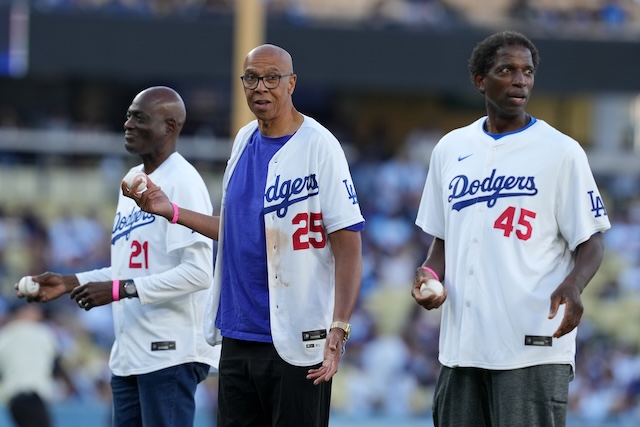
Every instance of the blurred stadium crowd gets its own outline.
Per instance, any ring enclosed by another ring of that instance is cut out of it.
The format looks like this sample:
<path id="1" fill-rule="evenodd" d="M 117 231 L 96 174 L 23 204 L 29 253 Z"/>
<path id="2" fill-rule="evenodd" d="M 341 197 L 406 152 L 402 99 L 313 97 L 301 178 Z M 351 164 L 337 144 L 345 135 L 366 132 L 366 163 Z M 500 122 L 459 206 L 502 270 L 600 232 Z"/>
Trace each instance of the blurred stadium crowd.
<path id="1" fill-rule="evenodd" d="M 516 19 L 530 24 L 539 31 L 583 31 L 584 36 L 592 35 L 595 25 L 601 30 L 618 32 L 627 28 L 639 29 L 640 23 L 640 2 L 634 0 L 406 0 L 264 0 L 269 14 L 293 21 L 301 25 L 331 22 L 335 24 L 386 26 L 390 25 L 417 26 L 429 25 L 436 27 L 470 23 L 478 25 L 488 24 L 497 25 Z M 206 14 L 232 14 L 234 0 L 18 0 L 30 4 L 35 10 L 80 13 L 132 14 L 151 17 L 174 16 L 190 16 Z M 16 0 L 0 0 L 0 4 L 10 3 Z"/>
<path id="2" fill-rule="evenodd" d="M 362 418 L 373 416 L 408 417 L 428 414 L 437 370 L 439 311 L 428 312 L 419 308 L 409 296 L 415 267 L 425 258 L 430 241 L 414 224 L 431 150 L 441 135 L 440 131 L 416 129 L 398 149 L 383 139 L 362 147 L 349 147 L 352 171 L 367 227 L 363 235 L 364 264 L 362 290 L 358 307 L 352 319 L 353 330 L 341 370 L 334 381 L 334 412 Z M 577 373 L 570 389 L 571 417 L 589 422 L 612 421 L 624 425 L 640 424 L 640 222 L 640 176 L 597 175 L 613 227 L 606 235 L 607 251 L 602 268 L 584 293 L 585 313 L 578 334 Z M 580 29 L 596 23 L 617 32 L 623 24 L 635 29 L 640 23 L 640 0 L 492 0 L 485 2 L 465 0 L 267 0 L 270 13 L 305 24 L 326 20 L 374 25 L 447 25 L 461 20 L 522 19 L 544 28 L 573 26 Z M 115 205 L 88 207 L 83 213 L 69 209 L 54 217 L 44 214 L 36 203 L 0 211 L 0 326 L 16 302 L 13 284 L 23 275 L 49 271 L 70 273 L 109 265 L 110 224 L 101 219 L 110 215 L 96 209 L 112 210 Z M 86 402 L 108 404 L 110 397 L 107 359 L 113 336 L 110 307 L 104 307 L 85 312 L 65 298 L 45 305 L 47 323 L 55 330 L 75 387 L 71 389 L 61 383 L 55 399 L 60 402 Z M 232 0 L 28 0 L 34 8 L 42 10 L 147 14 L 151 16 L 172 14 L 231 13 Z M 83 127 L 65 114 L 32 121 L 8 104 L 0 107 L 0 130 L 38 128 L 75 130 Z M 36 153 L 21 157 L 0 152 L 0 166 L 47 163 Z M 199 391 L 200 405 L 215 410 L 215 378 L 210 379 Z M 477 5 L 495 3 L 491 18 L 477 11 Z M 349 137 L 334 129 L 343 142 L 350 142 Z M 97 123 L 94 131 L 112 130 Z M 72 166 L 77 159 L 64 159 L 65 166 Z"/>

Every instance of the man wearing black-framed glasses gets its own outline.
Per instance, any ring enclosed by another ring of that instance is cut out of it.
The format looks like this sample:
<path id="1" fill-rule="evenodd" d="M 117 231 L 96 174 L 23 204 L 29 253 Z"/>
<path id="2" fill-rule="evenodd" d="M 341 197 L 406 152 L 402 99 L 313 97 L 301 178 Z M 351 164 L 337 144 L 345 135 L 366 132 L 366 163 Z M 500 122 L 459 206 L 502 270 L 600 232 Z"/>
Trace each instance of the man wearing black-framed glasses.
<path id="1" fill-rule="evenodd" d="M 286 77 L 293 76 L 295 73 L 289 73 L 287 74 L 270 74 L 260 77 L 250 74 L 245 75 L 241 76 L 241 79 L 245 88 L 245 89 L 255 90 L 260 82 L 263 82 L 265 87 L 268 89 L 276 89 L 279 85 L 282 77 Z"/>
<path id="2" fill-rule="evenodd" d="M 292 98 L 297 80 L 290 54 L 276 45 L 262 45 L 251 51 L 244 60 L 242 81 L 248 105 L 257 120 L 239 130 L 224 179 L 225 204 L 221 213 L 219 248 L 214 287 L 220 290 L 220 299 L 214 299 L 210 331 L 221 333 L 222 349 L 219 371 L 218 426 L 253 425 L 278 427 L 295 426 L 328 426 L 332 378 L 336 372 L 350 329 L 348 322 L 356 302 L 361 282 L 361 232 L 364 224 L 344 153 L 337 139 L 315 120 L 296 111 Z"/>

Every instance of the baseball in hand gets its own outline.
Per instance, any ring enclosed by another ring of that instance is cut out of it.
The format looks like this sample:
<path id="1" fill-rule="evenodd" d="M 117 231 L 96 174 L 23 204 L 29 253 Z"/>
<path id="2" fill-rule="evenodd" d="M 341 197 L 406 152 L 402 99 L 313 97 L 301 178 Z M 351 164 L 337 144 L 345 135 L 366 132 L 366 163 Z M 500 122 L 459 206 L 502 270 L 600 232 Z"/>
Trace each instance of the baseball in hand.
<path id="1" fill-rule="evenodd" d="M 437 280 L 433 279 L 429 279 L 426 283 L 422 283 L 420 290 L 422 296 L 428 296 L 432 294 L 437 294 L 435 295 L 440 296 L 444 293 L 444 288 L 442 284 Z"/>
<path id="2" fill-rule="evenodd" d="M 39 289 L 39 283 L 33 281 L 31 276 L 23 276 L 18 283 L 18 291 L 26 296 L 33 295 L 37 293 Z"/>
<path id="3" fill-rule="evenodd" d="M 144 192 L 147 188 L 146 184 L 147 182 L 147 178 L 146 174 L 140 171 L 132 170 L 124 177 L 123 181 L 125 181 L 127 188 L 130 191 L 134 193 L 140 193 Z M 138 176 L 142 177 L 142 181 L 136 189 L 132 189 L 133 182 Z"/>

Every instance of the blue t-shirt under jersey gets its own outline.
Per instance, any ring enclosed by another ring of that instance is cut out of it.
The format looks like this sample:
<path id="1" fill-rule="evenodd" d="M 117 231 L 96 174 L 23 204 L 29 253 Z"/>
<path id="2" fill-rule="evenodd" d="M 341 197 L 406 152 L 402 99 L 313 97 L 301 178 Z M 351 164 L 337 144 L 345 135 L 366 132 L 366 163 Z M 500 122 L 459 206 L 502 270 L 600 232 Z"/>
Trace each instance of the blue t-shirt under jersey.
<path id="1" fill-rule="evenodd" d="M 292 135 L 275 138 L 264 137 L 257 129 L 250 139 L 238 162 L 229 182 L 226 194 L 222 272 L 222 285 L 220 301 L 216 324 L 223 336 L 243 340 L 263 342 L 272 342 L 270 334 L 267 261 L 265 238 L 264 213 L 264 195 L 269 163 L 274 154 L 290 139 Z"/>

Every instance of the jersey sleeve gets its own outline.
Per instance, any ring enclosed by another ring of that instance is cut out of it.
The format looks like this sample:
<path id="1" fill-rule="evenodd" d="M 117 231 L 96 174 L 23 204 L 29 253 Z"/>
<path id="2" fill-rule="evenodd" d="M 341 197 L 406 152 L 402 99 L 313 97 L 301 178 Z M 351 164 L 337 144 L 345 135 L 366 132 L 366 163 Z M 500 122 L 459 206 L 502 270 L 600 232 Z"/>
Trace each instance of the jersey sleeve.
<path id="1" fill-rule="evenodd" d="M 593 234 L 604 231 L 610 228 L 610 222 L 600 193 L 590 168 L 586 154 L 582 148 L 577 144 L 567 151 L 562 167 L 561 178 L 557 186 L 559 186 L 556 217 L 561 234 L 569 244 L 569 248 L 573 251 L 577 246 L 590 238 Z"/>
<path id="2" fill-rule="evenodd" d="M 442 167 L 441 155 L 442 147 L 439 143 L 434 149 L 429 164 L 429 168 L 415 223 L 419 227 L 426 233 L 444 240 L 445 236 L 445 201 L 443 200 Z"/>
<path id="3" fill-rule="evenodd" d="M 80 285 L 85 285 L 90 282 L 94 282 L 114 280 L 115 278 L 112 277 L 112 271 L 111 267 L 104 267 L 104 268 L 92 270 L 91 271 L 81 272 L 76 274 L 77 279 Z"/>
<path id="4" fill-rule="evenodd" d="M 320 167 L 319 178 L 319 184 L 322 207 L 322 214 L 323 222 L 326 232 L 329 233 L 349 227 L 359 223 L 364 223 L 364 219 L 361 213 L 356 191 L 353 182 L 344 152 L 339 148 L 329 154 Z"/>
<path id="5" fill-rule="evenodd" d="M 136 283 L 138 287 L 140 303 L 144 305 L 167 301 L 180 295 L 209 288 L 213 278 L 213 256 L 211 247 L 203 243 L 198 243 L 178 251 L 181 261 L 177 266 L 162 273 L 136 278 Z"/>

